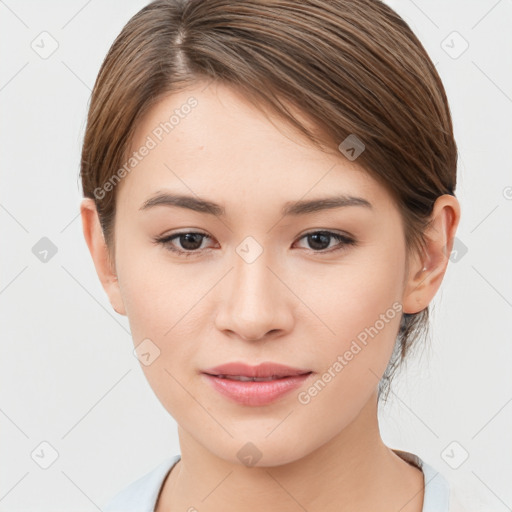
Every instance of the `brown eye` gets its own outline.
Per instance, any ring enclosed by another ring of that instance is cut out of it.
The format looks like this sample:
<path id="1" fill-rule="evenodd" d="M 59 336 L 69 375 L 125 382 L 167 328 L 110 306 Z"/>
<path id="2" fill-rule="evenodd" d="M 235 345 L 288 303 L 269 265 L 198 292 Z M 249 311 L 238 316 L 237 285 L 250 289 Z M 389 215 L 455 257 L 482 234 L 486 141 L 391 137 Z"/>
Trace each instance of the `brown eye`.
<path id="1" fill-rule="evenodd" d="M 182 232 L 160 237 L 154 239 L 154 242 L 163 245 L 166 249 L 179 255 L 184 257 L 199 255 L 204 248 L 200 248 L 204 239 L 212 239 L 209 235 L 199 232 Z M 357 244 L 353 238 L 340 234 L 328 231 L 315 231 L 303 235 L 299 240 L 306 239 L 311 251 L 318 254 L 329 253 L 342 250 Z M 338 242 L 333 247 L 329 248 L 333 240 Z"/>
<path id="2" fill-rule="evenodd" d="M 192 256 L 201 252 L 201 245 L 203 240 L 210 237 L 204 233 L 198 232 L 183 232 L 157 238 L 156 237 L 155 242 L 163 245 L 166 249 L 184 256 Z M 178 248 L 177 245 L 173 240 L 178 240 Z"/>
<path id="3" fill-rule="evenodd" d="M 183 234 L 179 234 L 172 238 L 177 238 L 180 242 L 181 247 L 186 250 L 196 250 L 200 248 L 202 241 L 204 237 L 201 233 L 187 233 Z"/>
<path id="4" fill-rule="evenodd" d="M 308 233 L 301 238 L 301 240 L 305 238 L 313 252 L 331 252 L 343 249 L 347 246 L 354 245 L 356 244 L 355 240 L 347 236 L 327 231 L 317 231 Z M 334 249 L 328 249 L 333 238 L 338 242 L 334 247 Z"/>

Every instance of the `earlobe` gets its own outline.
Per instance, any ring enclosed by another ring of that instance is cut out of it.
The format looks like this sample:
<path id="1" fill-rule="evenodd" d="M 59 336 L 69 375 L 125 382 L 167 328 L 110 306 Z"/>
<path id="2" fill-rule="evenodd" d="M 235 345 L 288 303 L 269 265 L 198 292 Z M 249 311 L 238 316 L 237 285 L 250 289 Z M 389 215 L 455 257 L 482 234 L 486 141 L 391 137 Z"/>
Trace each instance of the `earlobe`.
<path id="1" fill-rule="evenodd" d="M 95 203 L 92 198 L 84 198 L 81 203 L 80 210 L 82 221 L 83 234 L 91 255 L 97 274 L 104 289 L 114 310 L 121 315 L 126 315 L 125 309 L 114 264 L 111 260 L 99 219 Z"/>
<path id="2" fill-rule="evenodd" d="M 457 199 L 451 195 L 446 194 L 437 198 L 433 210 L 429 227 L 425 234 L 426 244 L 425 252 L 420 256 L 416 255 L 410 263 L 403 300 L 403 313 L 413 314 L 424 310 L 429 304 L 439 289 L 447 268 L 454 241 L 455 234 L 460 218 L 460 206 Z"/>

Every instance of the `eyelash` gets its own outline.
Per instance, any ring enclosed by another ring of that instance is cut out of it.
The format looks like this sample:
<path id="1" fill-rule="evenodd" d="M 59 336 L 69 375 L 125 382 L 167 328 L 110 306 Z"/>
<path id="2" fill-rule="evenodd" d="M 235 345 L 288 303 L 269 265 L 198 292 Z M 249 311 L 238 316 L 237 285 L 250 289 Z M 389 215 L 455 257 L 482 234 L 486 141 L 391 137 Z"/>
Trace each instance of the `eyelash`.
<path id="1" fill-rule="evenodd" d="M 170 244 L 171 241 L 181 236 L 189 234 L 200 235 L 207 238 L 212 238 L 205 233 L 192 231 L 190 232 L 182 232 L 154 238 L 154 243 L 163 245 L 168 250 L 181 256 L 188 257 L 194 256 L 199 254 L 201 250 L 185 251 L 177 249 Z M 328 250 L 311 250 L 313 253 L 322 254 L 337 252 L 343 250 L 348 246 L 353 246 L 357 245 L 356 240 L 345 235 L 323 230 L 313 231 L 301 236 L 298 240 L 300 240 L 314 234 L 321 234 L 330 236 L 340 242 L 339 246 Z"/>

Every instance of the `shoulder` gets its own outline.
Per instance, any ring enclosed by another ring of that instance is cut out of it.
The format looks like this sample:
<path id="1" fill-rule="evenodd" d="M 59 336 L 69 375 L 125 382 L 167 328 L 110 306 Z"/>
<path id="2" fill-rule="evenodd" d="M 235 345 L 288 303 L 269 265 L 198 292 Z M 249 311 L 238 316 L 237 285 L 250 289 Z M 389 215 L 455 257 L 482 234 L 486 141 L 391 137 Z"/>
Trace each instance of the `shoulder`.
<path id="1" fill-rule="evenodd" d="M 163 482 L 170 470 L 180 459 L 181 455 L 175 455 L 164 460 L 148 473 L 134 481 L 111 498 L 102 508 L 103 512 L 154 512 L 155 504 Z"/>
<path id="2" fill-rule="evenodd" d="M 398 455 L 406 461 L 422 470 L 424 477 L 424 496 L 422 512 L 452 512 L 451 503 L 451 495 L 450 486 L 448 481 L 443 474 L 438 471 L 432 466 L 418 456 L 412 453 L 400 450 L 392 450 Z"/>
<path id="3" fill-rule="evenodd" d="M 467 478 L 460 477 L 456 482 L 450 481 L 439 471 L 416 455 L 409 452 L 397 450 L 392 450 L 398 455 L 408 462 L 422 469 L 424 476 L 424 501 L 422 512 L 492 512 L 484 497 Z"/>

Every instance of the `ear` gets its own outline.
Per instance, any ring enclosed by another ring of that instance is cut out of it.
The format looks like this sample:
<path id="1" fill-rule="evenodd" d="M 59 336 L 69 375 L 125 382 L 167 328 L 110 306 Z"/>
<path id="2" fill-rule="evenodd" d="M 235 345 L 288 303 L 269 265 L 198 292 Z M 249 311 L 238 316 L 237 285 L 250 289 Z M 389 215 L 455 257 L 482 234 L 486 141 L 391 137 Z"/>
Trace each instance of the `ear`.
<path id="1" fill-rule="evenodd" d="M 413 314 L 421 311 L 427 307 L 439 289 L 447 267 L 453 246 L 455 234 L 460 218 L 460 206 L 458 200 L 453 195 L 445 194 L 437 198 L 430 219 L 431 223 L 425 234 L 427 244 L 424 254 L 420 255 L 416 254 L 410 259 L 403 300 L 403 313 Z"/>
<path id="2" fill-rule="evenodd" d="M 92 257 L 98 276 L 114 310 L 121 315 L 126 315 L 125 309 L 115 269 L 115 264 L 111 260 L 99 219 L 95 203 L 92 198 L 86 198 L 81 201 L 80 210 L 84 237 Z"/>

